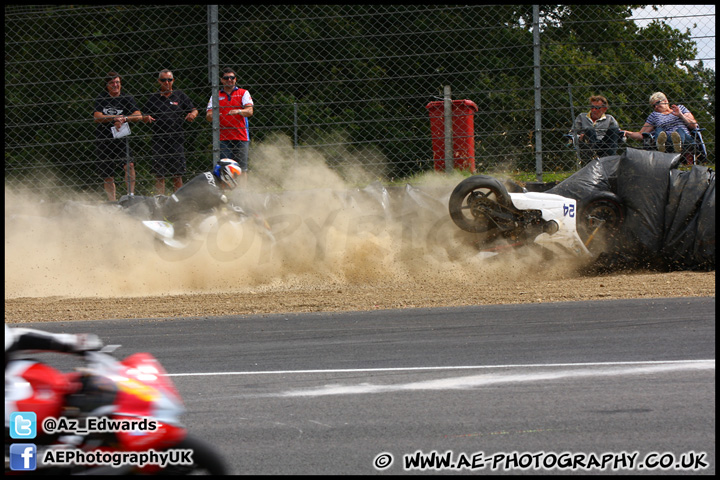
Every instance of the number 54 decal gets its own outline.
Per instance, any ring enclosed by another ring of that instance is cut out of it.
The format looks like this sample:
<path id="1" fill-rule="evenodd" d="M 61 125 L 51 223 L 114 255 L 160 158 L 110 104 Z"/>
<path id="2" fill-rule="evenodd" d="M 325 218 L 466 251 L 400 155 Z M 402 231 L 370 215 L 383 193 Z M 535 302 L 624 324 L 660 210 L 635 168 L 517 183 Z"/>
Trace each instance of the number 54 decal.
<path id="1" fill-rule="evenodd" d="M 575 213 L 575 205 L 573 204 L 569 205 L 565 204 L 563 206 L 563 215 L 566 216 L 574 217 Z"/>

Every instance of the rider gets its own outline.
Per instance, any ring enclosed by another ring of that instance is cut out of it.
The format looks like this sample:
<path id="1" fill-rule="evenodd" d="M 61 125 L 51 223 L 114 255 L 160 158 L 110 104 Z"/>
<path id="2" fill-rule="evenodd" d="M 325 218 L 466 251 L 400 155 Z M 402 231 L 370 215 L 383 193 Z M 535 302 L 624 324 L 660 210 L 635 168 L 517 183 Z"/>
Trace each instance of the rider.
<path id="1" fill-rule="evenodd" d="M 9 361 L 13 359 L 16 353 L 24 351 L 51 351 L 63 353 L 82 353 L 101 349 L 103 345 L 102 341 L 94 334 L 56 334 L 39 330 L 24 328 L 9 328 L 7 324 L 5 326 L 5 367 L 7 368 Z"/>
<path id="2" fill-rule="evenodd" d="M 22 376 L 38 363 L 31 361 L 22 361 L 12 362 L 20 354 L 32 351 L 43 351 L 81 354 L 88 351 L 97 351 L 103 347 L 103 343 L 95 334 L 56 334 L 39 330 L 24 328 L 9 328 L 6 323 L 5 331 L 5 429 L 9 428 L 11 414 L 18 411 L 17 403 L 32 399 L 37 393 L 32 390 L 32 385 Z M 45 391 L 39 393 L 43 398 L 37 397 L 37 404 L 58 403 L 62 402 L 62 398 L 55 398 L 50 396 L 50 392 Z"/>
<path id="3" fill-rule="evenodd" d="M 163 215 L 167 221 L 173 223 L 176 235 L 181 234 L 186 230 L 188 221 L 198 212 L 211 209 L 228 203 L 228 199 L 224 192 L 233 190 L 238 185 L 238 181 L 243 172 L 240 166 L 236 161 L 229 159 L 222 159 L 214 167 L 212 171 L 201 173 L 186 183 L 172 195 L 168 198 L 163 207 Z M 232 207 L 237 211 L 241 211 L 240 207 Z"/>

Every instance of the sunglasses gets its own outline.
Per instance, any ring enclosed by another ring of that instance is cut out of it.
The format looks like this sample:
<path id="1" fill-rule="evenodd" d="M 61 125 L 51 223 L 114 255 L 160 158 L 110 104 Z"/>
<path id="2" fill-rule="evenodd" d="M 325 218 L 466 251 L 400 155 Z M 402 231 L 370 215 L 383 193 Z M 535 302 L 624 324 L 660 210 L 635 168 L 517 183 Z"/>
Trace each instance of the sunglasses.
<path id="1" fill-rule="evenodd" d="M 605 106 L 590 106 L 591 109 L 596 110 L 602 109 L 604 108 L 608 108 Z"/>
<path id="2" fill-rule="evenodd" d="M 222 79 L 225 80 L 233 80 L 237 77 L 233 76 L 223 76 Z"/>
<path id="3" fill-rule="evenodd" d="M 164 83 L 169 82 L 171 82 L 175 79 L 171 78 L 163 78 L 159 79 L 159 81 Z"/>

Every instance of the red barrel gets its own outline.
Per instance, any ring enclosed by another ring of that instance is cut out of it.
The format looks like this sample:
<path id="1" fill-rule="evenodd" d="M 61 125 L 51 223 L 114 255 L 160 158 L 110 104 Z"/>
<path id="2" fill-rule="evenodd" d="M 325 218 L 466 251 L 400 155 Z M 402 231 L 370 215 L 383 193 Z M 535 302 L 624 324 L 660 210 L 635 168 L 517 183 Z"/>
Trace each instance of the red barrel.
<path id="1" fill-rule="evenodd" d="M 452 128 L 453 148 L 454 168 L 465 170 L 475 174 L 474 112 L 478 111 L 477 105 L 469 100 L 452 100 Z M 430 117 L 432 144 L 434 159 L 434 170 L 439 171 L 445 171 L 445 138 L 444 115 L 444 101 L 433 101 L 426 106 Z"/>

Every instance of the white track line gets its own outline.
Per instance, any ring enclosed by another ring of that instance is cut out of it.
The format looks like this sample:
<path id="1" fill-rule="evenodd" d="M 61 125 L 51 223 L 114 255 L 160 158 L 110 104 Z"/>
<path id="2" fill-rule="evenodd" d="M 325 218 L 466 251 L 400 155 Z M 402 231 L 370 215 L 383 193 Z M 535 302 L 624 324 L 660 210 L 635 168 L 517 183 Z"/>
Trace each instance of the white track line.
<path id="1" fill-rule="evenodd" d="M 335 383 L 314 387 L 288 390 L 271 393 L 250 393 L 241 396 L 257 398 L 306 397 L 316 397 L 332 395 L 369 394 L 409 391 L 433 391 L 471 389 L 490 385 L 598 377 L 613 377 L 635 375 L 649 375 L 669 372 L 711 370 L 715 370 L 715 359 L 711 360 L 694 360 L 584 363 L 482 366 L 421 367 L 405 368 L 339 369 L 315 370 L 294 370 L 255 372 L 241 372 L 176 374 L 173 376 L 244 375 L 265 375 L 284 374 L 288 375 L 378 372 L 402 372 L 466 370 L 484 370 L 480 374 L 458 376 L 442 376 L 438 378 L 400 383 L 370 383 L 363 379 L 361 383 L 339 384 Z M 398 378 L 383 377 L 385 381 Z M 515 369 L 503 372 L 502 369 Z"/>
<path id="2" fill-rule="evenodd" d="M 471 389 L 490 385 L 541 381 L 608 376 L 612 377 L 634 375 L 643 375 L 692 370 L 715 370 L 715 361 L 706 362 L 696 361 L 694 362 L 658 362 L 634 364 L 630 365 L 604 364 L 600 366 L 594 365 L 588 368 L 573 368 L 538 370 L 534 368 L 532 372 L 514 373 L 497 372 L 465 376 L 441 378 L 396 384 L 378 384 L 364 383 L 352 385 L 326 385 L 314 388 L 289 390 L 270 396 L 287 397 L 311 397 L 336 395 L 382 393 L 406 391 L 451 390 Z"/>
<path id="3" fill-rule="evenodd" d="M 479 370 L 521 368 L 544 368 L 567 367 L 602 367 L 625 366 L 650 366 L 673 365 L 680 367 L 684 365 L 688 368 L 715 369 L 715 359 L 703 359 L 701 360 L 642 361 L 628 362 L 607 362 L 573 363 L 537 364 L 521 364 L 478 366 L 453 366 L 419 367 L 377 368 L 343 369 L 292 370 L 262 371 L 219 372 L 185 373 L 168 374 L 167 376 L 176 377 L 203 376 L 239 375 L 310 374 L 381 372 L 405 372 L 428 371 L 459 370 Z"/>

